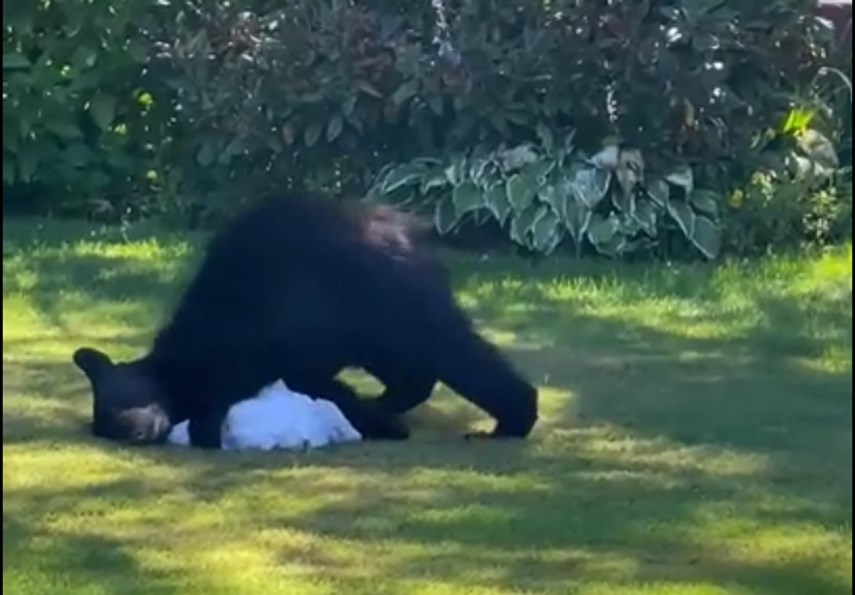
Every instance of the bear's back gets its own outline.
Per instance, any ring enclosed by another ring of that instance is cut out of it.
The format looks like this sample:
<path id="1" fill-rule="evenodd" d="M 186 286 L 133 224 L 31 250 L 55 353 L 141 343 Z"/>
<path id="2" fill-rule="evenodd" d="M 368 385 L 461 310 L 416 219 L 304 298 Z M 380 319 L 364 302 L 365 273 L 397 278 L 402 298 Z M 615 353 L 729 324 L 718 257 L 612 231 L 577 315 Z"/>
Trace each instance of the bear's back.
<path id="1" fill-rule="evenodd" d="M 156 340 L 157 350 L 187 355 L 201 350 L 209 352 L 221 346 L 223 351 L 234 351 L 243 345 L 263 345 L 281 341 L 304 341 L 306 346 L 326 341 L 340 344 L 344 339 L 380 335 L 417 333 L 416 326 L 430 307 L 431 300 L 452 300 L 444 270 L 415 242 L 416 220 L 387 208 L 352 209 L 322 198 L 286 195 L 265 200 L 238 216 L 211 240 L 200 266 L 169 321 Z"/>

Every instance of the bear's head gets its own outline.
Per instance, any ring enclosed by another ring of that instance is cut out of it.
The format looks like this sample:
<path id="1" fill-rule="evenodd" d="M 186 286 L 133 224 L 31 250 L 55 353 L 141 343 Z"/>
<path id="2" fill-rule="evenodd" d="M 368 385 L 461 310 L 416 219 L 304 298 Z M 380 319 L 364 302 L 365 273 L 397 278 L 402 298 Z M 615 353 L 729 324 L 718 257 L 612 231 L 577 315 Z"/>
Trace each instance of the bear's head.
<path id="1" fill-rule="evenodd" d="M 92 433 L 101 438 L 137 444 L 146 444 L 165 441 L 172 426 L 167 401 L 154 378 L 147 372 L 144 364 L 141 360 L 125 363 L 115 363 L 104 353 L 92 348 L 80 348 L 73 354 L 73 361 L 84 373 L 91 384 L 93 396 L 93 414 Z"/>

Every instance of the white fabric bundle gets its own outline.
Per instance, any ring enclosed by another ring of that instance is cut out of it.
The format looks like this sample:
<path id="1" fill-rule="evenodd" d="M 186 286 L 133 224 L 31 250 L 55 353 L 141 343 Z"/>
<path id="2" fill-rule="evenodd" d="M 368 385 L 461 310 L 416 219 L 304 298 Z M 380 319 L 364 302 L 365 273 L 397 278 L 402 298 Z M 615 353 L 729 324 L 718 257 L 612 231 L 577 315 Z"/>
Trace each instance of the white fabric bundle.
<path id="1" fill-rule="evenodd" d="M 292 391 L 280 380 L 262 389 L 256 396 L 233 405 L 229 411 L 222 430 L 222 448 L 226 450 L 275 449 L 304 450 L 326 446 L 333 443 L 360 441 L 362 437 L 333 402 L 321 399 L 315 400 L 305 395 Z M 188 421 L 173 426 L 168 438 L 169 443 L 187 446 L 189 442 Z"/>

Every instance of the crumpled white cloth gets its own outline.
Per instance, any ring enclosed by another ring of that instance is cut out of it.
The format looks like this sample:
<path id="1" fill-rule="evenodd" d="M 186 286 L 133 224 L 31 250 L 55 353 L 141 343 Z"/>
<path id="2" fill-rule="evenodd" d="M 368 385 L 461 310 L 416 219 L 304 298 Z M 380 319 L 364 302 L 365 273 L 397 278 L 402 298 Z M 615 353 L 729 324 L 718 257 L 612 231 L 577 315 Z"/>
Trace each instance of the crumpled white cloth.
<path id="1" fill-rule="evenodd" d="M 333 402 L 321 399 L 316 400 L 291 390 L 280 380 L 262 389 L 255 397 L 239 402 L 231 407 L 222 428 L 222 450 L 270 450 L 274 449 L 303 450 L 322 447 L 335 443 L 359 441 L 363 438 Z M 189 434 L 189 423 L 185 421 L 174 426 L 168 437 L 168 443 L 186 446 L 190 445 Z"/>

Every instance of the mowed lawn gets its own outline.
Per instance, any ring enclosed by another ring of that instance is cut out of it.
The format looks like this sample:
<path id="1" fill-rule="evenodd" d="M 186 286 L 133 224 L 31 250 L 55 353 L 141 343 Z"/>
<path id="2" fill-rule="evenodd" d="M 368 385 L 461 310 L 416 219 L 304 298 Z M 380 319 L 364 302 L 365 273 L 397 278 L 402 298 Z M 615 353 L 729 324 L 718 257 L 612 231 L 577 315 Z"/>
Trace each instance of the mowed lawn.
<path id="1" fill-rule="evenodd" d="M 415 437 L 408 443 L 350 445 L 307 453 L 203 453 L 177 448 L 124 449 L 86 435 L 91 405 L 87 383 L 70 363 L 71 351 L 86 343 L 123 358 L 141 354 L 198 253 L 199 238 L 133 228 L 127 233 L 82 223 L 4 221 L 3 241 L 3 585 L 11 595 L 82 593 L 101 594 L 522 594 L 843 594 L 852 592 L 852 493 L 851 246 L 808 257 L 783 257 L 726 266 L 640 266 L 558 260 L 535 266 L 507 258 L 451 257 L 460 298 L 481 326 L 542 389 L 543 419 L 531 440 L 523 443 L 464 443 L 459 435 L 486 422 L 481 414 L 445 389 L 412 416 Z M 377 389 L 372 380 L 354 374 L 365 391 Z"/>

